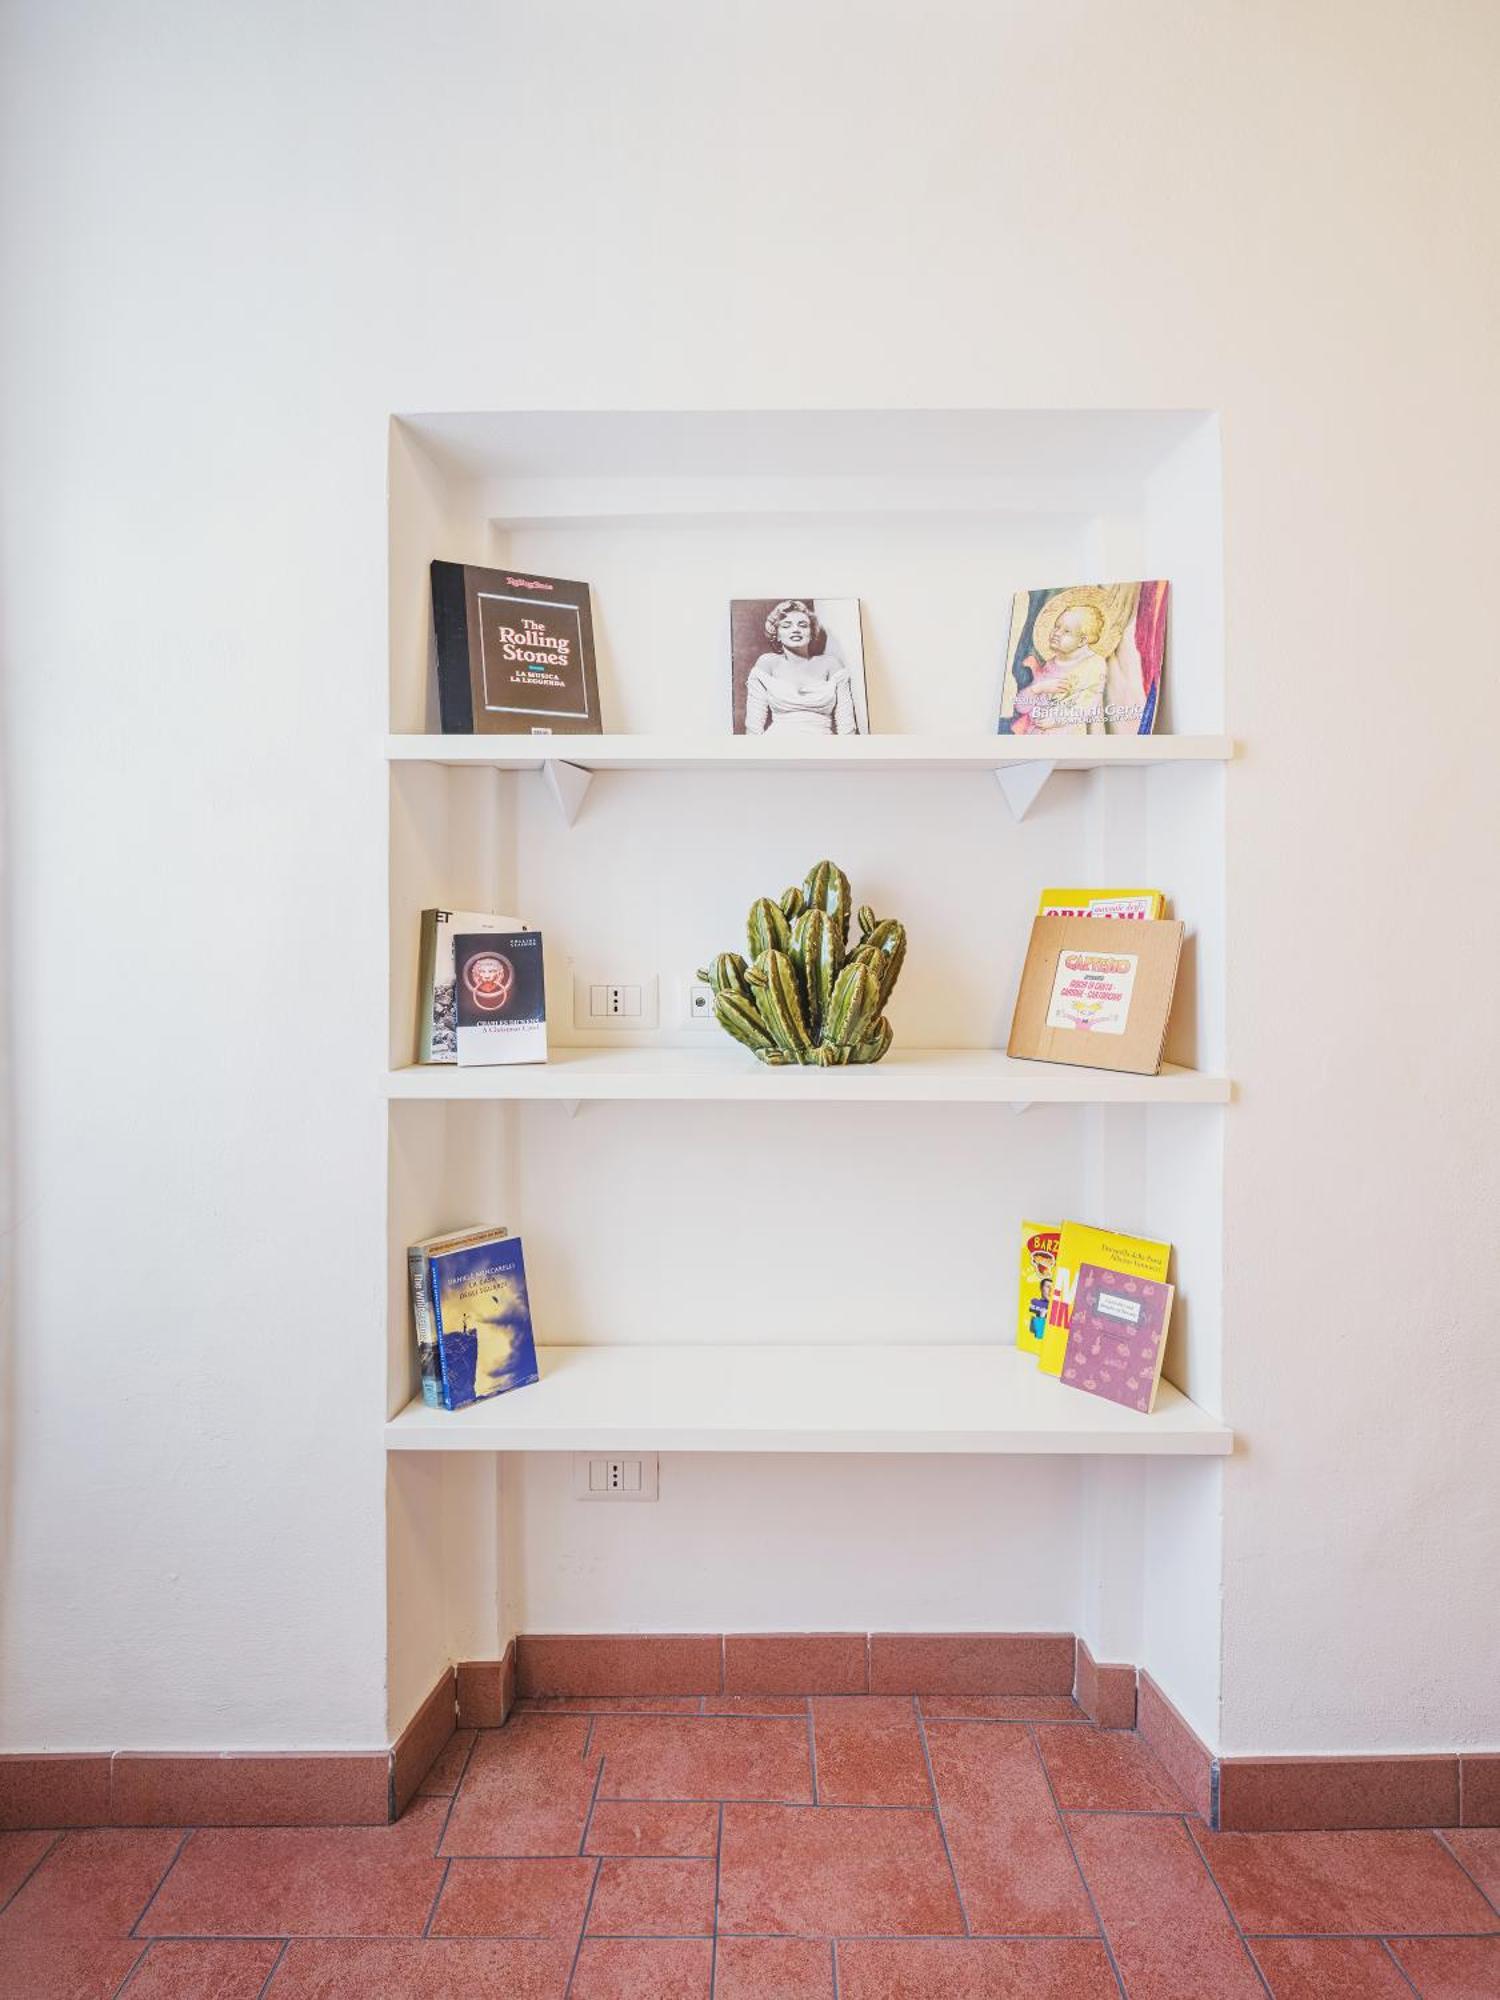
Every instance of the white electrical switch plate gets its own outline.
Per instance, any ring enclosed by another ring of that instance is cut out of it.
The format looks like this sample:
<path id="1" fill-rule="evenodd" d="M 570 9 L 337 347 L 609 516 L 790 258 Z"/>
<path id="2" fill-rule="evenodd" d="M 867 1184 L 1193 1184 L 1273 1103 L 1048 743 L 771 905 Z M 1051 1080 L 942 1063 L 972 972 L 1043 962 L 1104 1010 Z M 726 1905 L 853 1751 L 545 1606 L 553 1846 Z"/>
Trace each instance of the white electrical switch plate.
<path id="1" fill-rule="evenodd" d="M 629 1502 L 656 1501 L 659 1489 L 659 1461 L 656 1453 L 602 1454 L 575 1453 L 572 1458 L 572 1480 L 574 1497 L 583 1500 Z"/>
<path id="2" fill-rule="evenodd" d="M 682 982 L 680 993 L 680 1011 L 682 1024 L 686 1026 L 715 1028 L 718 1024 L 713 1010 L 713 992 L 707 982 L 697 979 Z"/>
<path id="3" fill-rule="evenodd" d="M 658 1025 L 658 983 L 655 975 L 633 971 L 602 978 L 593 972 L 581 974 L 575 970 L 573 977 L 573 1026 L 585 1030 L 624 1031 L 654 1030 Z"/>

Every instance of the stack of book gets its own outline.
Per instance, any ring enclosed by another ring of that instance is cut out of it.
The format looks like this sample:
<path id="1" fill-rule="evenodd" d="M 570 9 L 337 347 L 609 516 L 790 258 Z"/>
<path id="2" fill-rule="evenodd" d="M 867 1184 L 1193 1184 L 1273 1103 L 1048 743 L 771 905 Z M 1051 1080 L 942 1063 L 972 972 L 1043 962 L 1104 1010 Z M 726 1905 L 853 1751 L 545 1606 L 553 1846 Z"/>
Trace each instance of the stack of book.
<path id="1" fill-rule="evenodd" d="M 1084 1391 L 1145 1413 L 1152 1411 L 1159 1387 L 1174 1289 L 1166 1280 L 1172 1246 L 1068 1220 L 1056 1225 L 1022 1222 L 1017 1346 L 1036 1358 L 1041 1371 Z"/>
<path id="2" fill-rule="evenodd" d="M 521 1241 L 501 1227 L 475 1226 L 422 1240 L 408 1249 L 408 1272 L 424 1405 L 451 1410 L 537 1381 L 538 1373 Z"/>

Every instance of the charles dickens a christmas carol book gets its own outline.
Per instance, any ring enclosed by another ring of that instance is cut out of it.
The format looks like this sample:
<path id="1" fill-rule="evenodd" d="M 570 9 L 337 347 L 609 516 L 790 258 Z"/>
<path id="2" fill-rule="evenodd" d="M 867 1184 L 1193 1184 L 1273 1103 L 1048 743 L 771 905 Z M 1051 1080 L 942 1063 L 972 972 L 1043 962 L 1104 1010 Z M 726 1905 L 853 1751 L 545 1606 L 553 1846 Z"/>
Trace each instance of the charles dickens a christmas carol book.
<path id="1" fill-rule="evenodd" d="M 1174 1287 L 1140 1276 L 1086 1263 L 1079 1268 L 1061 1379 L 1076 1388 L 1144 1413 L 1152 1411 L 1159 1386 Z"/>
<path id="2" fill-rule="evenodd" d="M 1159 1072 L 1180 955 L 1183 924 L 1164 920 L 1105 921 L 1095 917 L 1042 915 L 1035 919 L 1020 984 L 1008 1047 L 1010 1057 L 1146 1074 Z"/>
<path id="3" fill-rule="evenodd" d="M 1060 1232 L 1046 1323 L 1039 1355 L 1040 1371 L 1056 1376 L 1062 1374 L 1069 1345 L 1071 1318 L 1081 1270 L 1088 1264 L 1123 1278 L 1135 1278 L 1165 1284 L 1170 1258 L 1170 1245 L 1065 1220 Z"/>
<path id="4" fill-rule="evenodd" d="M 523 733 L 540 735 L 601 732 L 589 585 L 585 583 L 438 561 L 430 566 L 441 729 L 446 733 Z"/>
<path id="5" fill-rule="evenodd" d="M 525 928 L 520 918 L 476 912 L 430 909 L 422 912 L 420 945 L 416 1060 L 420 1063 L 453 1063 L 457 1061 L 454 937 L 460 933 L 516 932 Z"/>
<path id="6" fill-rule="evenodd" d="M 543 945 L 540 931 L 458 933 L 454 938 L 457 1062 L 462 1067 L 546 1061 L 547 1054 Z"/>
<path id="7" fill-rule="evenodd" d="M 538 1375 L 521 1239 L 505 1237 L 431 1254 L 430 1284 L 444 1407 L 451 1410 L 537 1381 Z"/>
<path id="8" fill-rule="evenodd" d="M 431 1281 L 432 1257 L 447 1251 L 498 1241 L 509 1233 L 503 1226 L 472 1225 L 425 1239 L 407 1248 L 409 1285 L 423 1404 L 443 1408 L 443 1391 Z"/>

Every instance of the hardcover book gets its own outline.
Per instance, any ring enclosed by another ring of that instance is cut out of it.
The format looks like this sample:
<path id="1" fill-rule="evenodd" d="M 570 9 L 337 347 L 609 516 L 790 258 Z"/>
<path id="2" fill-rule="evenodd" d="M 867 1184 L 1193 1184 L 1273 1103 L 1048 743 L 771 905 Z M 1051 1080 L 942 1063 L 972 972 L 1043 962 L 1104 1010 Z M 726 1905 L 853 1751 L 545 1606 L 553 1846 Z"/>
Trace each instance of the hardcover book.
<path id="1" fill-rule="evenodd" d="M 1108 917 L 1132 919 L 1159 920 L 1165 915 L 1165 897 L 1159 890 L 1120 888 L 1053 888 L 1042 891 L 1038 909 L 1039 915 Z"/>
<path id="2" fill-rule="evenodd" d="M 732 713 L 734 734 L 771 735 L 778 740 L 806 740 L 838 735 L 863 735 L 869 732 L 860 600 L 794 597 L 731 601 Z"/>
<path id="3" fill-rule="evenodd" d="M 1160 1381 L 1174 1287 L 1140 1276 L 1086 1263 L 1079 1268 L 1061 1379 L 1086 1392 L 1148 1414 L 1153 1409 Z"/>
<path id="4" fill-rule="evenodd" d="M 1021 1247 L 1017 1334 L 1017 1346 L 1024 1352 L 1038 1357 L 1042 1350 L 1054 1284 L 1060 1229 L 1056 1226 L 1023 1221 Z"/>
<path id="5" fill-rule="evenodd" d="M 457 1062 L 462 1067 L 546 1061 L 547 1054 L 543 945 L 540 931 L 518 930 L 509 932 L 461 932 L 454 936 Z"/>
<path id="6" fill-rule="evenodd" d="M 496 1240 L 508 1234 L 504 1227 L 489 1228 L 477 1224 L 428 1238 L 408 1247 L 407 1258 L 413 1325 L 417 1348 L 422 1402 L 429 1407 L 443 1407 L 442 1378 L 430 1281 L 432 1255 L 461 1246 Z"/>
<path id="7" fill-rule="evenodd" d="M 1141 919 L 1124 928 L 1086 915 L 1036 917 L 1017 995 L 1008 1047 L 1010 1057 L 1153 1075 L 1160 1070 L 1185 927 L 1179 922 Z"/>
<path id="8" fill-rule="evenodd" d="M 1072 1309 L 1081 1268 L 1087 1263 L 1117 1274 L 1165 1283 L 1170 1257 L 1170 1245 L 1065 1220 L 1060 1231 L 1053 1285 L 1039 1358 L 1040 1371 L 1056 1376 L 1062 1373 L 1068 1342 Z"/>
<path id="9" fill-rule="evenodd" d="M 1164 661 L 1169 585 L 1164 580 L 1026 590 L 1014 596 L 998 727 L 998 733 L 1052 737 L 1150 734 L 1155 724 Z"/>
<path id="10" fill-rule="evenodd" d="M 445 733 L 525 733 L 541 735 L 601 732 L 590 589 L 586 583 L 434 560 L 430 568 L 441 729 Z"/>
<path id="11" fill-rule="evenodd" d="M 538 1375 L 521 1239 L 504 1237 L 432 1254 L 430 1280 L 444 1407 L 451 1410 L 536 1382 Z"/>
<path id="12" fill-rule="evenodd" d="M 476 912 L 429 909 L 422 912 L 419 964 L 417 1039 L 418 1063 L 455 1063 L 457 1059 L 454 942 L 456 933 L 511 932 L 525 928 L 519 918 Z"/>

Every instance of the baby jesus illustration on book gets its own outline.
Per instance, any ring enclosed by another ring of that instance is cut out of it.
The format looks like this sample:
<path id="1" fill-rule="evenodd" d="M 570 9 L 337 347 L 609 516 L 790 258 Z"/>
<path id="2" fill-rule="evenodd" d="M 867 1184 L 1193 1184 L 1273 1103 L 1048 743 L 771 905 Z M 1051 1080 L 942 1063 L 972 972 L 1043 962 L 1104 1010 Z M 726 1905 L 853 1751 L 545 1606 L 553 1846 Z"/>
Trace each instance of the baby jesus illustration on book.
<path id="1" fill-rule="evenodd" d="M 825 633 L 810 603 L 794 598 L 777 603 L 764 623 L 765 636 L 774 649 L 761 654 L 748 674 L 745 696 L 745 732 L 814 735 L 860 733 L 851 670 L 831 638 Z"/>
<path id="2" fill-rule="evenodd" d="M 1046 593 L 1031 625 L 1029 646 L 1020 643 L 1034 603 L 1044 593 L 1023 593 L 1017 596 L 1012 628 L 1013 652 L 1007 675 L 1001 727 L 1003 733 L 1076 736 L 1142 732 L 1150 729 L 1161 662 L 1166 584 L 1082 586 Z M 1149 610 L 1146 632 L 1138 631 L 1141 610 Z M 1142 592 L 1151 594 L 1143 608 Z"/>

